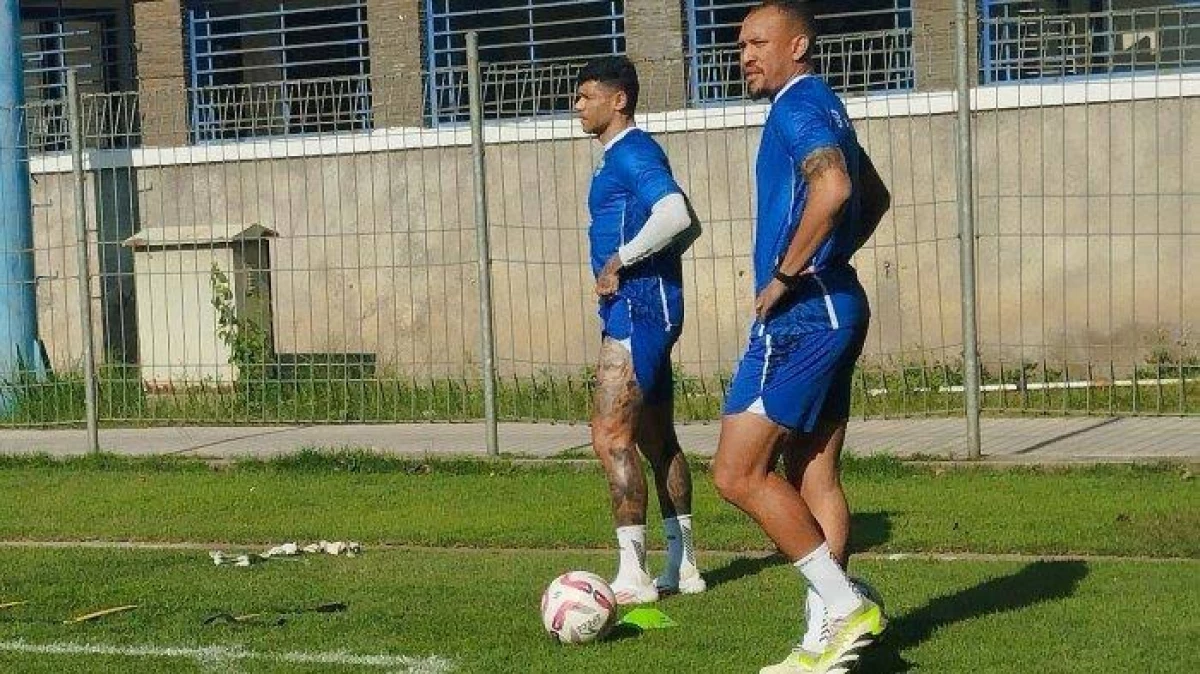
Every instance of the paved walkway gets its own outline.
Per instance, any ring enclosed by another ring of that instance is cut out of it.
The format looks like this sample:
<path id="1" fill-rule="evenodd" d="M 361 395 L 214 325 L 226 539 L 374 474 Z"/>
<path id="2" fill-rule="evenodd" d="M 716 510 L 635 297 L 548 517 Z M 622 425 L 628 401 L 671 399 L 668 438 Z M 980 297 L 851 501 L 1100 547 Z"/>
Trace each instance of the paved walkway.
<path id="1" fill-rule="evenodd" d="M 480 455 L 484 454 L 483 425 L 476 423 L 456 424 L 344 425 L 257 427 L 193 427 L 101 430 L 101 449 L 129 455 L 176 454 L 203 457 L 271 456 L 307 448 L 366 448 L 403 455 Z M 1083 417 L 1042 419 L 983 419 L 982 428 L 985 457 L 992 461 L 1037 463 L 1178 460 L 1200 462 L 1200 417 L 1126 418 Z M 851 421 L 847 451 L 861 455 L 888 453 L 906 457 L 966 458 L 964 422 L 961 418 Z M 501 451 L 509 455 L 552 456 L 573 450 L 585 457 L 589 438 L 587 425 L 505 423 L 500 426 Z M 73 430 L 0 430 L 0 453 L 45 452 L 56 455 L 83 454 L 86 450 L 86 432 Z M 710 455 L 716 446 L 718 424 L 686 424 L 677 427 L 683 445 L 691 454 Z"/>

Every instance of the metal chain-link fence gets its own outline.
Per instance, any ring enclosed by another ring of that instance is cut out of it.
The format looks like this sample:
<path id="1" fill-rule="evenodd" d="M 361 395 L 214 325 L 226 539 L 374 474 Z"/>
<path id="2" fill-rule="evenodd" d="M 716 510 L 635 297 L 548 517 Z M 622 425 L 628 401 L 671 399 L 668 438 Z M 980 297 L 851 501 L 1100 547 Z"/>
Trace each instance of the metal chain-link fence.
<path id="1" fill-rule="evenodd" d="M 420 71 L 314 81 L 83 95 L 79 100 L 81 173 L 73 163 L 66 100 L 39 101 L 5 114 L 26 133 L 0 150 L 22 152 L 32 197 L 36 333 L 43 348 L 6 379 L 0 425 L 80 424 L 87 419 L 85 371 L 95 372 L 95 418 L 102 424 L 454 421 L 483 418 L 484 410 L 476 191 L 465 68 L 439 73 L 442 114 L 436 122 L 412 91 L 434 91 Z M 1126 23 L 1176 46 L 1150 61 L 1133 55 L 1100 68 L 1095 45 L 1123 20 L 1026 26 L 987 19 L 970 39 L 971 105 L 977 277 L 962 279 L 955 113 L 960 101 L 936 63 L 956 38 L 949 27 L 908 28 L 823 43 L 824 67 L 844 97 L 862 142 L 894 194 L 891 212 L 854 261 L 874 309 L 870 335 L 855 381 L 854 410 L 863 418 L 964 413 L 963 286 L 977 300 L 982 412 L 1021 414 L 1196 414 L 1200 409 L 1196 336 L 1200 299 L 1186 279 L 1187 262 L 1200 258 L 1200 175 L 1190 164 L 1200 149 L 1200 43 L 1200 12 L 1185 8 Z M 510 420 L 586 420 L 599 338 L 587 251 L 587 187 L 600 151 L 569 113 L 578 63 L 523 65 L 479 65 L 497 415 Z M 678 418 L 715 419 L 751 317 L 754 158 L 767 105 L 743 99 L 735 58 L 710 52 L 637 62 L 642 83 L 637 121 L 662 143 L 706 230 L 685 258 L 687 320 L 676 354 Z M 75 195 L 82 195 L 91 267 L 80 272 Z M 90 330 L 81 328 L 80 273 L 86 277 L 92 316 Z M 27 321 L 18 304 L 8 303 L 0 320 Z M 1082 71 L 1062 69 L 1068 56 Z"/>

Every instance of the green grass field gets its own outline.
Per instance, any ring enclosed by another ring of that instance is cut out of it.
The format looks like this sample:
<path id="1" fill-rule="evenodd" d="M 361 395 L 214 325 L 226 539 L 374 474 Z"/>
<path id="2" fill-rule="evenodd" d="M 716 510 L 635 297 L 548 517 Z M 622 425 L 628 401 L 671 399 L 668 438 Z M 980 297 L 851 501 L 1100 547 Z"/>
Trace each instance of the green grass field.
<path id="1" fill-rule="evenodd" d="M 592 464 L 426 463 L 354 454 L 310 455 L 214 468 L 188 460 L 94 458 L 59 463 L 42 458 L 0 458 L 0 539 L 19 544 L 0 546 L 0 603 L 29 602 L 0 610 L 0 672 L 750 672 L 782 656 L 799 631 L 800 582 L 746 517 L 719 502 L 704 471 L 697 476 L 697 534 L 711 591 L 701 596 L 668 598 L 659 605 L 680 627 L 639 633 L 624 631 L 588 647 L 558 647 L 542 636 L 537 606 L 543 585 L 562 571 L 580 568 L 611 575 L 615 566 L 601 474 Z M 855 512 L 854 572 L 869 579 L 886 597 L 893 622 L 885 641 L 869 653 L 861 672 L 1008 672 L 1190 672 L 1200 656 L 1194 618 L 1200 611 L 1200 505 L 1195 482 L 1184 466 L 1015 469 L 926 468 L 879 459 L 847 462 L 846 480 Z M 273 543 L 358 539 L 367 549 L 361 557 L 302 556 L 241 568 L 212 565 L 206 550 L 260 551 Z M 67 617 L 127 603 L 139 608 L 81 624 L 61 624 Z M 83 540 L 194 544 L 168 549 L 85 547 Z M 262 614 L 247 623 L 205 625 L 206 616 Z M 341 601 L 347 610 L 327 613 L 291 611 Z M 62 547 L 29 544 L 65 540 Z M 651 538 L 661 540 L 652 518 Z"/>

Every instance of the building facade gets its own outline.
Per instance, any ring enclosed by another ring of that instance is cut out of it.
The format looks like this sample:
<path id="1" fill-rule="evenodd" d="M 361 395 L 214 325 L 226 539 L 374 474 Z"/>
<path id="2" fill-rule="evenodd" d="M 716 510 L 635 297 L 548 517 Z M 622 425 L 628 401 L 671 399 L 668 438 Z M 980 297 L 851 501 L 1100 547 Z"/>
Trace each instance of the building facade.
<path id="1" fill-rule="evenodd" d="M 643 78 L 656 88 L 648 110 L 697 108 L 737 101 L 743 97 L 735 43 L 737 27 L 753 0 L 490 0 L 24 0 L 22 5 L 27 97 L 36 101 L 62 96 L 65 67 L 80 67 L 84 93 L 139 94 L 141 121 L 135 127 L 132 118 L 110 134 L 144 145 L 177 145 L 270 136 L 400 127 L 431 127 L 466 119 L 465 34 L 479 30 L 487 115 L 492 118 L 524 118 L 569 112 L 577 69 L 588 57 L 624 53 L 641 64 Z M 1184 70 L 1200 67 L 1200 10 L 1194 2 L 1151 0 L 982 0 L 974 9 L 973 52 L 979 84 Z M 870 0 L 853 2 L 812 1 L 822 35 L 817 52 L 822 75 L 848 97 L 874 92 L 933 91 L 952 89 L 954 0 Z"/>

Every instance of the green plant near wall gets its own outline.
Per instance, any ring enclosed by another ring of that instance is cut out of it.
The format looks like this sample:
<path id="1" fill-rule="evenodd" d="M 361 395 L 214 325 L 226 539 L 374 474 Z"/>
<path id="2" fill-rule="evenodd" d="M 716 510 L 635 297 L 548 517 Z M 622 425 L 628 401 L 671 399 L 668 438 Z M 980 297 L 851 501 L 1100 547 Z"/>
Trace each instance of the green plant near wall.
<path id="1" fill-rule="evenodd" d="M 229 363 L 237 369 L 239 389 L 255 382 L 263 382 L 266 378 L 271 352 L 267 330 L 253 317 L 239 315 L 233 287 L 227 274 L 214 263 L 210 272 L 210 284 L 212 291 L 211 303 L 217 312 L 217 334 L 230 350 Z"/>

